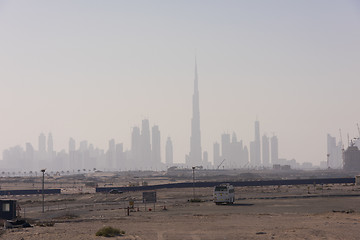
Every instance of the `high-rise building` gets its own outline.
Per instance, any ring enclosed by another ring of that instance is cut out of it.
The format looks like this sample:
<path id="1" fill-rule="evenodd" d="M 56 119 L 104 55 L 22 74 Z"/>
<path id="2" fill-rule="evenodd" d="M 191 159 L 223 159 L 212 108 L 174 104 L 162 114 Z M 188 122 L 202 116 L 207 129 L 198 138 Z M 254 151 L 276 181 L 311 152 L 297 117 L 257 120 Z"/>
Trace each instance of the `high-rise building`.
<path id="1" fill-rule="evenodd" d="M 112 138 L 109 142 L 109 148 L 107 152 L 107 164 L 106 168 L 109 169 L 114 169 L 115 165 L 116 157 L 116 155 L 115 140 L 113 139 Z"/>
<path id="2" fill-rule="evenodd" d="M 89 157 L 88 144 L 89 143 L 85 140 L 81 141 L 80 144 L 79 149 L 75 164 L 77 170 L 78 170 L 82 169 L 87 168 L 87 161 Z"/>
<path id="3" fill-rule="evenodd" d="M 243 151 L 243 146 L 242 141 L 238 141 L 235 132 L 233 132 L 232 137 L 232 141 L 230 147 L 230 154 L 229 162 L 228 162 L 231 168 L 238 168 L 243 166 L 244 165 L 243 160 L 243 155 L 242 157 Z"/>
<path id="4" fill-rule="evenodd" d="M 50 132 L 48 135 L 47 145 L 47 149 L 48 153 L 52 153 L 53 151 L 53 140 L 52 135 Z"/>
<path id="5" fill-rule="evenodd" d="M 42 133 L 41 133 L 38 140 L 39 151 L 36 153 L 36 157 L 38 164 L 39 167 L 42 168 L 49 168 L 47 160 L 46 162 L 47 158 L 46 145 L 46 136 Z"/>
<path id="6" fill-rule="evenodd" d="M 260 129 L 259 122 L 257 119 L 255 122 L 255 138 L 253 144 L 253 152 L 254 156 L 252 158 L 252 165 L 256 166 L 260 166 L 261 164 L 261 151 L 260 134 Z"/>
<path id="7" fill-rule="evenodd" d="M 132 131 L 131 144 L 131 153 L 128 157 L 131 162 L 129 162 L 129 166 L 132 166 L 134 170 L 135 168 L 133 167 L 140 165 L 140 159 L 141 155 L 140 151 L 141 147 L 141 141 L 140 128 L 138 127 L 133 127 Z"/>
<path id="8" fill-rule="evenodd" d="M 167 166 L 167 167 L 171 167 L 173 164 L 173 145 L 170 137 L 168 137 L 166 143 L 165 161 Z"/>
<path id="9" fill-rule="evenodd" d="M 69 141 L 69 153 L 75 151 L 76 149 L 76 143 L 74 139 L 72 138 L 70 138 Z"/>
<path id="10" fill-rule="evenodd" d="M 67 165 L 68 168 L 69 166 L 69 169 L 74 169 L 72 170 L 76 169 L 76 143 L 74 139 L 72 138 L 70 138 L 69 141 L 69 161 Z"/>
<path id="11" fill-rule="evenodd" d="M 143 119 L 145 120 L 142 120 L 141 139 L 141 165 L 141 169 L 150 169 L 151 167 L 151 148 L 150 135 L 149 120 L 147 119 Z"/>
<path id="12" fill-rule="evenodd" d="M 152 165 L 153 165 L 152 167 L 156 169 L 160 166 L 161 162 L 161 152 L 160 141 L 161 143 L 159 127 L 156 125 L 152 127 Z"/>
<path id="13" fill-rule="evenodd" d="M 342 168 L 342 144 L 340 141 L 337 145 L 336 142 L 336 138 L 331 136 L 330 134 L 327 134 L 327 167 L 335 169 Z"/>
<path id="14" fill-rule="evenodd" d="M 39 152 L 46 152 L 46 138 L 44 134 L 42 133 L 41 133 L 38 140 L 39 148 Z"/>
<path id="15" fill-rule="evenodd" d="M 243 155 L 244 163 L 245 163 L 243 167 L 244 167 L 248 166 L 249 160 L 249 152 L 247 147 L 245 145 L 244 148 Z"/>
<path id="16" fill-rule="evenodd" d="M 251 141 L 250 144 L 249 149 L 250 147 L 250 165 L 253 167 L 257 165 L 254 165 L 256 161 L 255 158 L 255 141 Z"/>
<path id="17" fill-rule="evenodd" d="M 221 154 L 222 160 L 226 159 L 225 160 L 223 164 L 225 166 L 229 166 L 230 164 L 229 159 L 230 161 L 230 134 L 225 133 L 221 135 Z"/>
<path id="18" fill-rule="evenodd" d="M 274 164 L 279 164 L 278 149 L 278 138 L 274 135 L 275 136 L 271 137 L 271 163 Z"/>
<path id="19" fill-rule="evenodd" d="M 262 156 L 263 164 L 265 167 L 269 167 L 270 165 L 270 156 L 269 141 L 269 137 L 268 137 L 265 135 L 263 135 L 262 140 Z"/>
<path id="20" fill-rule="evenodd" d="M 358 171 L 356 172 L 360 171 L 360 151 L 353 141 L 351 141 L 350 146 L 344 151 L 344 155 L 343 170 L 348 171 L 353 171 L 351 172 Z"/>
<path id="21" fill-rule="evenodd" d="M 200 124 L 200 120 L 199 99 L 198 82 L 197 63 L 195 58 L 195 75 L 194 84 L 193 105 L 193 111 L 191 123 L 191 129 L 190 146 L 190 150 L 189 154 L 186 159 L 186 164 L 189 166 L 200 166 L 203 164 L 202 159 L 201 137 Z"/>
<path id="22" fill-rule="evenodd" d="M 81 141 L 80 144 L 79 151 L 83 151 L 81 152 L 86 151 L 88 150 L 88 142 L 85 140 Z"/>

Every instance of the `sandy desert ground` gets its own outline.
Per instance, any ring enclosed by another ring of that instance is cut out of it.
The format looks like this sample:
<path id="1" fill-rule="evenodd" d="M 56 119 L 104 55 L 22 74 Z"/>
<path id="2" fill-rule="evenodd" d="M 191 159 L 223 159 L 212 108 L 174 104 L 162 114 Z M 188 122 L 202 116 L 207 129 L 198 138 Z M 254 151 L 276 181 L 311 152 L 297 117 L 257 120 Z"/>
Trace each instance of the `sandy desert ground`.
<path id="1" fill-rule="evenodd" d="M 117 194 L 94 193 L 91 188 L 82 188 L 80 193 L 68 188 L 63 194 L 46 196 L 45 213 L 41 213 L 41 195 L 10 197 L 18 200 L 21 206 L 21 215 L 29 220 L 33 224 L 32 228 L 2 230 L 0 238 L 9 240 L 72 239 L 107 239 L 95 236 L 96 231 L 104 226 L 111 226 L 126 231 L 124 235 L 112 239 L 142 239 L 146 240 L 165 239 L 183 240 L 190 239 L 334 239 L 358 239 L 360 235 L 360 187 L 352 185 L 328 185 L 326 186 L 292 186 L 270 187 L 248 187 L 236 188 L 236 202 L 232 205 L 215 205 L 212 201 L 212 188 L 202 188 L 196 189 L 196 197 L 200 198 L 202 202 L 189 202 L 193 194 L 192 189 L 163 189 L 157 191 L 158 203 L 144 205 L 141 201 L 143 192 L 133 192 Z M 126 209 L 130 199 L 135 200 L 135 207 L 128 217 Z M 42 227 L 40 223 L 49 223 L 54 222 L 54 226 Z"/>

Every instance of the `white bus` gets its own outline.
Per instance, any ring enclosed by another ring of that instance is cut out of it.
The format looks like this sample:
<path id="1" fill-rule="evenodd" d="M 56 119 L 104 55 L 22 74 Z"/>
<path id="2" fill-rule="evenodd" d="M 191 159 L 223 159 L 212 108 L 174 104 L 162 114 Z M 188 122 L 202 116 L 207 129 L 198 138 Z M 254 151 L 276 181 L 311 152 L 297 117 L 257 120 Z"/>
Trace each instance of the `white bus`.
<path id="1" fill-rule="evenodd" d="M 217 205 L 226 203 L 227 204 L 233 204 L 235 200 L 235 196 L 234 187 L 228 183 L 224 183 L 214 187 L 214 201 Z"/>

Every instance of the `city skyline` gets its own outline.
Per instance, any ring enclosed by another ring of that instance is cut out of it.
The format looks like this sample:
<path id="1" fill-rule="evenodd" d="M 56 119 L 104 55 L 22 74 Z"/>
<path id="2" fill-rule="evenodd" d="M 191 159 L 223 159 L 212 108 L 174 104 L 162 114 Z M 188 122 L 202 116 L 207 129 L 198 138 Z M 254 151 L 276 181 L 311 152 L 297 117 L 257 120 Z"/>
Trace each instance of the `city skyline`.
<path id="1" fill-rule="evenodd" d="M 31 143 L 27 142 L 24 149 L 21 145 L 11 147 L 3 151 L 3 159 L 0 163 L 0 169 L 8 171 L 35 171 L 41 168 L 47 168 L 54 171 L 70 172 L 95 169 L 109 171 L 150 170 L 165 170 L 170 167 L 175 166 L 189 168 L 195 166 L 208 169 L 217 169 L 221 167 L 227 169 L 279 169 L 283 166 L 295 169 L 323 169 L 327 168 L 336 169 L 341 169 L 343 165 L 342 152 L 346 150 L 342 140 L 336 142 L 336 138 L 327 133 L 327 161 L 321 161 L 319 165 L 314 165 L 310 162 L 299 163 L 294 159 L 279 158 L 279 150 L 278 139 L 275 134 L 270 138 L 265 134 L 259 140 L 260 124 L 256 119 L 254 128 L 255 140 L 249 143 L 250 153 L 247 146 L 242 140 L 238 140 L 236 133 L 222 133 L 221 138 L 221 145 L 216 141 L 213 145 L 213 161 L 209 160 L 208 150 L 203 152 L 203 161 L 196 165 L 192 162 L 179 163 L 173 162 L 173 144 L 169 136 L 164 147 L 165 160 L 161 160 L 161 134 L 158 126 L 154 125 L 150 128 L 149 119 L 143 119 L 141 129 L 136 126 L 132 128 L 132 143 L 129 149 L 124 149 L 123 143 L 118 143 L 113 139 L 108 140 L 108 149 L 101 149 L 86 140 L 82 140 L 77 145 L 75 139 L 69 137 L 68 148 L 57 151 L 52 147 L 54 143 L 51 131 L 47 135 L 39 133 L 37 148 Z M 350 140 L 354 146 L 360 147 L 360 138 Z M 260 157 L 254 144 L 262 145 L 262 151 Z"/>
<path id="2" fill-rule="evenodd" d="M 338 139 L 341 127 L 345 143 L 349 133 L 351 139 L 358 136 L 356 125 L 360 120 L 360 114 L 355 110 L 360 86 L 358 62 L 360 53 L 358 24 L 360 20 L 360 4 L 355 1 L 340 1 L 292 2 L 279 0 L 269 2 L 247 1 L 190 1 L 170 2 L 158 0 L 150 1 L 109 1 L 100 4 L 96 1 L 54 2 L 38 0 L 33 2 L 0 0 L 0 28 L 4 34 L 0 39 L 0 44 L 4 47 L 0 55 L 0 109 L 2 118 L 0 125 L 0 152 L 20 143 L 24 149 L 27 142 L 36 143 L 40 132 L 52 133 L 54 150 L 67 149 L 69 137 L 78 140 L 85 139 L 102 149 L 107 149 L 110 138 L 123 143 L 124 151 L 131 146 L 132 125 L 148 118 L 161 129 L 161 160 L 165 159 L 164 153 L 166 139 L 170 135 L 173 145 L 174 162 L 182 162 L 190 147 L 194 69 L 194 56 L 196 51 L 201 86 L 199 104 L 201 111 L 201 149 L 207 151 L 209 161 L 213 160 L 213 144 L 225 133 L 236 132 L 236 136 L 250 149 L 249 143 L 254 140 L 254 120 L 258 119 L 261 125 L 260 138 L 265 134 L 271 138 L 274 132 L 278 138 L 279 158 L 294 159 L 299 162 L 309 162 L 318 165 L 327 159 L 326 135 L 330 134 Z"/>

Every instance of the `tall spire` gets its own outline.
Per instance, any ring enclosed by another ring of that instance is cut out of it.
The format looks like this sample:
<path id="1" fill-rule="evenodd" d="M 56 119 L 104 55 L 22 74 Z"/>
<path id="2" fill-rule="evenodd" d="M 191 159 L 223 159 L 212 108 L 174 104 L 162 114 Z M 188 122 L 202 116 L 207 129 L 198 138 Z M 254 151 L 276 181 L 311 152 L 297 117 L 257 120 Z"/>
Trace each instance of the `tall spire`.
<path id="1" fill-rule="evenodd" d="M 195 55 L 195 74 L 194 83 L 193 104 L 193 114 L 191 124 L 190 150 L 190 152 L 188 156 L 187 155 L 186 163 L 190 166 L 195 166 L 202 165 L 202 157 L 201 142 L 200 121 L 199 100 L 198 81 L 197 64 L 197 60 Z"/>
<path id="2" fill-rule="evenodd" d="M 197 58 L 195 54 L 195 72 L 194 87 L 194 92 L 198 92 L 198 80 L 197 65 Z"/>

